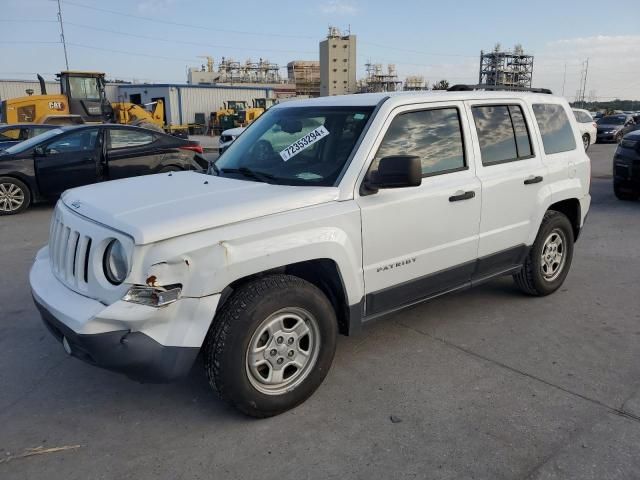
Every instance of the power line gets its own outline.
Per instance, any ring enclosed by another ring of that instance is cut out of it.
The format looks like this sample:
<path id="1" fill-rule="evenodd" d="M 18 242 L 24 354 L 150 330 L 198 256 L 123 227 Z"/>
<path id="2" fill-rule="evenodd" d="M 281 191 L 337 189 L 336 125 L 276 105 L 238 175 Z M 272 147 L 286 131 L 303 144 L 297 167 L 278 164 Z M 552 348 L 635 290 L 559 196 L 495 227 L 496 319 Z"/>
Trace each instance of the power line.
<path id="1" fill-rule="evenodd" d="M 249 51 L 256 51 L 256 49 L 231 46 L 211 44 L 207 44 L 200 42 L 170 39 L 118 31 L 82 24 L 67 21 L 65 25 L 97 31 L 100 31 L 113 34 L 155 41 L 177 44 L 191 45 L 203 47 L 226 49 L 231 49 Z M 265 52 L 292 53 L 317 54 L 317 51 L 280 50 L 282 49 L 269 49 Z"/>
<path id="2" fill-rule="evenodd" d="M 231 30 L 207 27 L 199 25 L 176 22 L 137 15 L 96 7 L 67 0 L 64 2 L 68 5 L 72 5 L 78 7 L 131 18 L 169 25 L 193 28 L 209 31 L 247 35 L 258 36 L 293 38 L 316 39 L 316 37 L 297 35 L 248 31 Z"/>

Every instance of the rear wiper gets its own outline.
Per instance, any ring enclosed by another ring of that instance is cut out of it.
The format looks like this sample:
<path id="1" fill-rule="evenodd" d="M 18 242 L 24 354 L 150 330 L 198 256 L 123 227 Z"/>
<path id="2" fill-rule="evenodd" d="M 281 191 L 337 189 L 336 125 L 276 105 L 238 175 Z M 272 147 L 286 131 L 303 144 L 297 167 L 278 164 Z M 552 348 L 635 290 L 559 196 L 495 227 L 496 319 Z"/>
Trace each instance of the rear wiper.
<path id="1" fill-rule="evenodd" d="M 241 167 L 239 168 L 222 168 L 220 171 L 224 173 L 238 173 L 246 177 L 252 178 L 266 183 L 271 183 L 276 177 L 271 174 L 265 172 L 255 171 L 250 169 L 246 167 Z"/>

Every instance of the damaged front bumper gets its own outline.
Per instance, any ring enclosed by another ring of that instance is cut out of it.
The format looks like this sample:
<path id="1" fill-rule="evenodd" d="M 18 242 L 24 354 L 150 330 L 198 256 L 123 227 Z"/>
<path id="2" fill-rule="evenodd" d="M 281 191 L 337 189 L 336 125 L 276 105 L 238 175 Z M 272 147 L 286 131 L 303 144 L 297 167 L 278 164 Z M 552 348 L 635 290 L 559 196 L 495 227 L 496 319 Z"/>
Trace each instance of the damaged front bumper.
<path id="1" fill-rule="evenodd" d="M 97 366 L 123 373 L 133 379 L 151 382 L 166 382 L 185 376 L 189 371 L 203 343 L 216 310 L 220 295 L 211 295 L 199 298 L 181 298 L 163 308 L 137 304 L 120 300 L 108 305 L 76 293 L 61 283 L 54 275 L 50 267 L 48 247 L 44 247 L 38 254 L 30 273 L 30 283 L 34 300 L 48 329 L 65 347 L 70 354 Z"/>

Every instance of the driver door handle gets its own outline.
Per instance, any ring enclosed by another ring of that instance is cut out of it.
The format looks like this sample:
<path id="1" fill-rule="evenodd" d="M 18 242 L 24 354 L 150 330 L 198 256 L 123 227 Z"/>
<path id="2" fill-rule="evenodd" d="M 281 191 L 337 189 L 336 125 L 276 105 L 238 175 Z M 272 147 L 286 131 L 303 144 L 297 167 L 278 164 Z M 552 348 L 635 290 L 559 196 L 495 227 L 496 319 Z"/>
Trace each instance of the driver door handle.
<path id="1" fill-rule="evenodd" d="M 531 176 L 524 180 L 524 185 L 529 185 L 539 183 L 543 181 L 543 177 L 541 176 Z"/>
<path id="2" fill-rule="evenodd" d="M 449 202 L 453 202 L 471 199 L 475 197 L 475 192 L 473 191 L 457 191 L 454 195 L 449 197 Z"/>

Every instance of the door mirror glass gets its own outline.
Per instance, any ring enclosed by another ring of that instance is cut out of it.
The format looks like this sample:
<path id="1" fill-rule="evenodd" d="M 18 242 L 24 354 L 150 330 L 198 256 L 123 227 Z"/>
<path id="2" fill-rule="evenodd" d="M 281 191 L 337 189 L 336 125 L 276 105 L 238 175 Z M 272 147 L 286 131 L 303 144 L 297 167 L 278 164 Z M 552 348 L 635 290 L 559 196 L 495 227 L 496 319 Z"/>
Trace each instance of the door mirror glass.
<path id="1" fill-rule="evenodd" d="M 419 156 L 398 155 L 394 156 L 388 156 L 380 159 L 377 170 L 371 171 L 366 187 L 370 190 L 396 188 L 415 187 L 421 185 L 422 177 L 422 169 L 421 160 Z"/>

